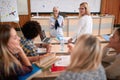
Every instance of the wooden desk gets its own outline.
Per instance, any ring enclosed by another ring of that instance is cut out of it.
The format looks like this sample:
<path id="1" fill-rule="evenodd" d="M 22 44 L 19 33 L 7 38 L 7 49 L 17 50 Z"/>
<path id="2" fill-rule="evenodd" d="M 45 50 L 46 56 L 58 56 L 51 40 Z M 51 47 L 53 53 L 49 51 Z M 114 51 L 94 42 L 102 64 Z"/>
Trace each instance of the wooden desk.
<path id="1" fill-rule="evenodd" d="M 67 44 L 64 44 L 64 50 L 61 50 L 61 46 L 58 44 L 54 44 L 56 45 L 52 45 L 52 47 L 51 52 L 54 53 L 66 54 L 70 54 L 68 52 Z"/>
<path id="2" fill-rule="evenodd" d="M 44 80 L 53 80 L 58 76 L 59 76 L 61 72 L 50 72 L 49 70 L 45 70 L 47 71 L 43 71 L 42 73 L 36 75 L 32 80 L 41 80 L 39 79 Z M 60 53 L 59 57 L 61 55 L 65 55 L 65 54 L 69 55 L 68 51 L 67 44 L 64 45 L 64 51 L 61 51 L 60 49 L 60 45 L 58 44 L 54 44 L 53 43 L 51 52 L 54 53 Z M 100 40 L 102 48 L 107 44 L 109 43 L 101 36 L 95 36 Z M 58 41 L 56 40 L 55 40 L 56 42 Z M 53 40 L 54 40 L 54 39 L 53 38 Z"/>
<path id="3" fill-rule="evenodd" d="M 50 72 L 48 68 L 47 70 L 44 70 L 40 73 L 35 75 L 35 77 L 31 80 L 53 80 L 57 77 L 56 76 L 60 75 L 61 72 L 60 71 L 58 72 Z M 57 56 L 63 56 L 64 55 L 65 56 L 70 55 L 68 52 L 67 44 L 64 44 L 64 50 L 62 52 L 60 49 L 60 44 L 54 44 L 52 45 L 51 54 L 54 53 L 56 53 Z"/>
<path id="4" fill-rule="evenodd" d="M 54 44 L 59 44 L 61 42 L 56 38 L 51 38 L 51 42 L 49 43 Z M 39 44 L 42 43 L 40 37 L 41 36 L 37 36 L 34 41 L 35 44 Z M 71 38 L 69 37 L 64 37 L 65 41 L 64 39 L 65 43 L 67 43 L 67 40 Z"/>

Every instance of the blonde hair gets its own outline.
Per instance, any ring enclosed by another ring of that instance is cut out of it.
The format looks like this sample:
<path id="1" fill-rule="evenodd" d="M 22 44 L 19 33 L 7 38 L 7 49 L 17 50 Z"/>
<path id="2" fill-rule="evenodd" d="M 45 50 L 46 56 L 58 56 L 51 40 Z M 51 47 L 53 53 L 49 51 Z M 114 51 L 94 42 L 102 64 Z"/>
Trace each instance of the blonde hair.
<path id="1" fill-rule="evenodd" d="M 15 73 L 16 73 L 14 68 L 18 69 L 22 69 L 22 66 L 15 56 L 9 51 L 8 46 L 8 42 L 10 38 L 10 32 L 12 28 L 10 25 L 0 25 L 0 61 L 2 61 L 4 68 L 4 72 L 7 77 L 9 75 L 11 70 Z"/>
<path id="2" fill-rule="evenodd" d="M 85 13 L 86 15 L 90 15 L 90 12 L 89 7 L 87 2 L 83 2 L 79 5 L 82 6 L 85 8 Z M 81 17 L 82 16 L 79 12 L 79 17 Z"/>
<path id="3" fill-rule="evenodd" d="M 98 68 L 98 67 L 101 62 L 101 58 L 102 56 L 100 44 L 99 40 L 97 40 L 97 38 L 93 36 L 88 34 L 83 34 L 85 35 L 82 35 L 78 38 L 73 50 L 71 54 L 71 62 L 67 69 L 68 71 L 79 72 L 91 70 L 93 70 L 97 68 Z"/>

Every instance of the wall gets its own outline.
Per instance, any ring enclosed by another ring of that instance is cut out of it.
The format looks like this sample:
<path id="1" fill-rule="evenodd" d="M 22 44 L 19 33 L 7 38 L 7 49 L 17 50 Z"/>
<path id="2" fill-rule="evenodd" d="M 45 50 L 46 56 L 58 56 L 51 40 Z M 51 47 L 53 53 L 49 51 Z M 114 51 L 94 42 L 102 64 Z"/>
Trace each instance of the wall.
<path id="1" fill-rule="evenodd" d="M 101 13 L 103 14 L 107 14 L 105 13 L 110 14 L 116 15 L 115 16 L 115 24 L 120 24 L 120 4 L 119 0 L 102 0 L 101 5 Z M 26 0 L 28 1 L 28 15 L 19 15 L 20 20 L 19 24 L 20 22 L 20 26 L 22 26 L 26 21 L 30 20 L 31 15 L 30 10 L 30 0 Z M 76 16 L 79 14 L 66 14 L 69 16 Z M 47 14 L 44 14 L 39 14 L 43 16 Z M 51 14 L 48 14 L 47 15 L 48 16 Z M 113 6 L 112 7 L 112 5 L 113 5 Z"/>
<path id="2" fill-rule="evenodd" d="M 101 13 L 104 14 L 111 14 L 115 15 L 115 24 L 120 24 L 120 0 L 102 0 Z"/>

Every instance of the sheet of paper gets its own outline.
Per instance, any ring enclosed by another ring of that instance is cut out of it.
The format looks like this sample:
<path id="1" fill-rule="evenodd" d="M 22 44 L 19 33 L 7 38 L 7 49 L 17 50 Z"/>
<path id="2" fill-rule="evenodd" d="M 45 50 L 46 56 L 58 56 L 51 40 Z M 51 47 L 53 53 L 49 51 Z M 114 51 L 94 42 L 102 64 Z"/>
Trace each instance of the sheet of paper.
<path id="1" fill-rule="evenodd" d="M 37 53 L 46 53 L 46 48 L 38 48 L 37 51 Z"/>
<path id="2" fill-rule="evenodd" d="M 55 62 L 55 66 L 68 66 L 70 63 L 70 55 L 66 55 L 64 56 L 59 56 L 60 59 L 59 60 Z"/>

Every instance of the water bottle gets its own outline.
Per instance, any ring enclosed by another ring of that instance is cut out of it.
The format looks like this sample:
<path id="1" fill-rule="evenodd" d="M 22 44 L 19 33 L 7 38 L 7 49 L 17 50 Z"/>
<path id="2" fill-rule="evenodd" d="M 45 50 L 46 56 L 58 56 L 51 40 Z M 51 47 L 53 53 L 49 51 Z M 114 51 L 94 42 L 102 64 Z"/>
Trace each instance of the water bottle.
<path id="1" fill-rule="evenodd" d="M 64 49 L 64 37 L 61 35 L 57 35 L 57 38 L 60 42 L 60 50 L 63 51 Z"/>
<path id="2" fill-rule="evenodd" d="M 60 41 L 60 45 L 61 49 L 59 50 L 64 51 L 64 39 L 61 39 Z"/>

